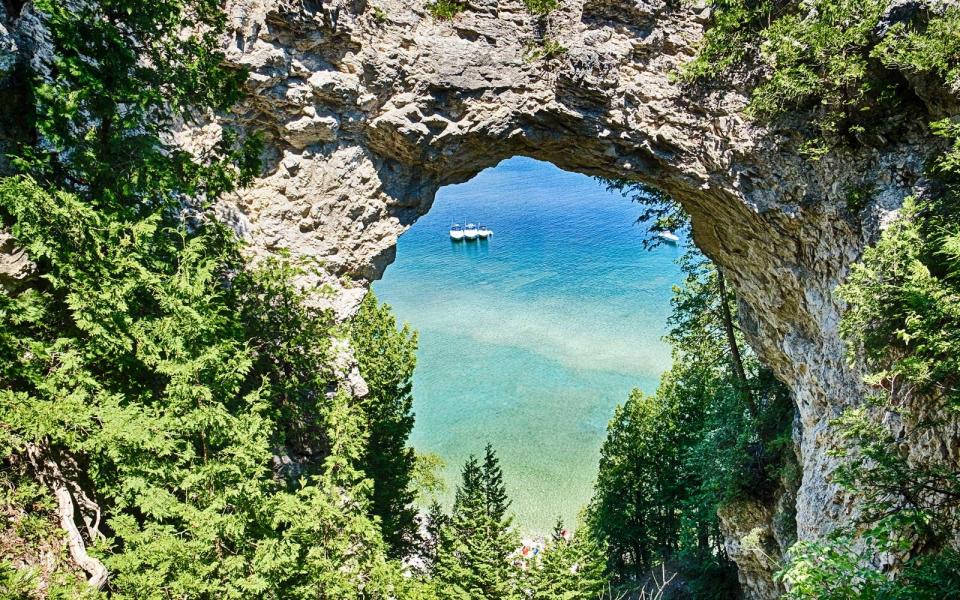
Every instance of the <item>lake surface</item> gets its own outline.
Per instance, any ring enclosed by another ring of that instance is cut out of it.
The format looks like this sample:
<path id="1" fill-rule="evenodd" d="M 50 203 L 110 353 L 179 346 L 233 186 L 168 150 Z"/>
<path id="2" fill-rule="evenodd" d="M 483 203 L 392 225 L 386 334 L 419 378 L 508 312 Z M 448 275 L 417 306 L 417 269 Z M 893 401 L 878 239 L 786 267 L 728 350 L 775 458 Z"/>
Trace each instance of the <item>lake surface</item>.
<path id="1" fill-rule="evenodd" d="M 487 441 L 494 445 L 502 464 L 517 523 L 525 533 L 547 533 L 559 515 L 570 525 L 590 498 L 606 424 L 634 386 L 651 393 L 670 364 L 670 348 L 663 342 L 672 288 L 682 278 L 675 260 L 683 250 L 669 245 L 648 252 L 641 247 L 646 228 L 635 223 L 641 208 L 589 177 L 568 173 L 548 164 L 517 156 L 482 172 L 469 182 L 440 189 L 432 210 L 400 238 L 396 261 L 373 287 L 380 300 L 391 304 L 399 319 L 421 332 L 418 363 L 414 378 L 416 425 L 410 441 L 418 451 L 435 452 L 447 461 L 445 476 L 449 490 L 440 500 L 450 503 L 461 466 L 470 453 L 481 453 Z M 495 234 L 486 242 L 452 242 L 447 235 L 450 223 L 467 221 L 487 224 Z"/>

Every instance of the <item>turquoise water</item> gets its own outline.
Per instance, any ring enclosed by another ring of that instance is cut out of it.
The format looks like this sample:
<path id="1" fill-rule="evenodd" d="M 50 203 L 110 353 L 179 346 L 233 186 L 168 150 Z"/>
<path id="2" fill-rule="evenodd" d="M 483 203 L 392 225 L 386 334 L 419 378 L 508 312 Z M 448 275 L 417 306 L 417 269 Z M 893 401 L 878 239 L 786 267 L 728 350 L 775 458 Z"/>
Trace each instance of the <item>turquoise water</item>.
<path id="1" fill-rule="evenodd" d="M 665 332 L 672 286 L 681 279 L 675 260 L 682 251 L 674 246 L 645 251 L 640 244 L 646 228 L 635 223 L 641 209 L 589 177 L 564 172 L 549 164 L 517 156 L 482 172 L 467 183 L 442 188 L 430 212 L 400 238 L 396 261 L 373 287 L 381 300 L 391 304 L 399 318 L 421 332 L 418 364 L 414 379 L 416 425 L 410 442 L 420 451 L 436 452 L 445 459 L 448 491 L 442 500 L 449 502 L 463 461 L 491 441 L 501 459 L 517 522 L 526 533 L 547 532 L 559 515 L 570 525 L 590 497 L 605 428 L 615 408 L 635 386 L 651 393 L 670 362 L 669 348 L 661 339 Z M 486 223 L 495 233 L 488 242 L 452 242 L 448 236 L 449 225 L 467 220 Z"/>

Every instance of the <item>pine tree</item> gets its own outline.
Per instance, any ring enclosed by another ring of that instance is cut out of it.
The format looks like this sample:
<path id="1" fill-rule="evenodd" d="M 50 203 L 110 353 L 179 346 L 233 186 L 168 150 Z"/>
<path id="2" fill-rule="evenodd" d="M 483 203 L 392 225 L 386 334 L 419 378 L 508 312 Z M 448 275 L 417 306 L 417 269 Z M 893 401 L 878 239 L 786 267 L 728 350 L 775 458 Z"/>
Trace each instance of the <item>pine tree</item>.
<path id="1" fill-rule="evenodd" d="M 551 533 L 551 540 L 555 542 L 561 540 L 565 540 L 568 536 L 564 534 L 568 531 L 564 527 L 562 518 L 558 516 L 558 518 Z"/>
<path id="2" fill-rule="evenodd" d="M 607 438 L 602 446 L 599 471 L 589 515 L 590 525 L 596 536 L 606 541 L 614 570 L 639 579 L 656 560 L 668 558 L 677 534 L 677 503 L 683 490 L 679 486 L 682 445 L 675 443 L 679 425 L 661 401 L 663 397 L 646 395 L 635 389 L 624 405 L 618 406 L 608 428 Z"/>
<path id="3" fill-rule="evenodd" d="M 501 467 L 491 444 L 488 443 L 485 448 L 482 473 L 486 504 L 485 508 L 488 516 L 498 522 L 503 520 L 510 505 L 510 501 L 507 496 Z"/>
<path id="4" fill-rule="evenodd" d="M 400 557 L 410 553 L 417 538 L 416 511 L 413 505 L 415 491 L 410 484 L 415 464 L 414 450 L 406 444 L 414 423 L 412 411 L 412 376 L 416 361 L 417 336 L 406 325 L 398 330 L 396 321 L 387 305 L 379 305 L 371 291 L 364 299 L 351 324 L 351 335 L 361 374 L 368 385 L 369 393 L 362 401 L 370 433 L 362 462 L 374 483 L 370 513 L 380 518 L 384 535 L 393 556 Z"/>
<path id="5" fill-rule="evenodd" d="M 84 530 L 70 539 L 99 546 L 96 556 L 82 561 L 95 588 L 107 584 L 117 597 L 384 597 L 412 586 L 388 558 L 375 520 L 368 518 L 369 482 L 360 469 L 367 436 L 366 414 L 341 392 L 330 393 L 329 338 L 334 332 L 328 315 L 312 308 L 314 299 L 293 284 L 302 267 L 280 257 L 251 272 L 234 234 L 216 221 L 211 205 L 224 193 L 244 183 L 257 169 L 257 146 L 225 129 L 219 144 L 197 156 L 170 144 L 167 132 L 176 118 L 226 111 L 240 95 L 244 73 L 225 68 L 217 37 L 227 23 L 217 0 L 191 2 L 114 0 L 69 3 L 39 0 L 35 3 L 49 31 L 49 73 L 34 73 L 31 84 L 33 138 L 15 150 L 17 174 L 0 180 L 0 220 L 37 264 L 41 276 L 26 289 L 0 291 L 0 439 L 4 464 L 31 459 L 43 483 L 54 490 L 71 485 L 67 498 Z M 305 469 L 297 481 L 272 467 L 291 449 Z"/>
<path id="6" fill-rule="evenodd" d="M 398 563 L 387 561 L 385 545 L 375 522 L 365 517 L 369 483 L 357 466 L 364 450 L 365 420 L 362 410 L 352 404 L 344 391 L 335 395 L 327 417 L 332 445 L 321 475 L 301 482 L 297 489 L 276 496 L 273 500 L 273 524 L 281 532 L 274 543 L 261 544 L 250 566 L 248 594 L 263 597 L 288 598 L 323 598 L 334 600 L 353 598 L 390 597 L 403 580 Z"/>
<path id="7" fill-rule="evenodd" d="M 606 567 L 605 555 L 599 545 L 591 538 L 588 530 L 581 526 L 573 537 L 569 539 L 560 533 L 564 531 L 562 521 L 558 520 L 550 541 L 533 564 L 529 575 L 531 595 L 535 600 L 573 599 L 591 599 L 600 598 L 607 584 L 605 575 Z"/>
<path id="8" fill-rule="evenodd" d="M 442 533 L 443 529 L 449 522 L 447 515 L 443 512 L 443 508 L 436 500 L 432 501 L 424 518 L 424 526 L 425 534 L 419 545 L 418 552 L 427 570 L 432 570 L 437 564 L 439 556 Z"/>
<path id="9" fill-rule="evenodd" d="M 492 600 L 518 597 L 518 573 L 510 558 L 519 546 L 519 540 L 511 530 L 511 517 L 502 515 L 508 503 L 498 460 L 489 445 L 483 465 L 471 454 L 461 471 L 461 484 L 457 487 L 452 515 L 441 531 L 439 554 L 434 573 L 440 595 L 445 598 L 464 598 Z"/>

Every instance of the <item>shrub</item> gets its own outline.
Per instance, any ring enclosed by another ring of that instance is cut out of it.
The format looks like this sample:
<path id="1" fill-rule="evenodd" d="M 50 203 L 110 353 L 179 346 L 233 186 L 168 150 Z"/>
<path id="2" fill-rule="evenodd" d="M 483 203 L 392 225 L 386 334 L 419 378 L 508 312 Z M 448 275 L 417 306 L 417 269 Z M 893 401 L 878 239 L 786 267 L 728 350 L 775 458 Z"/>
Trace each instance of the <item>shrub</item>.
<path id="1" fill-rule="evenodd" d="M 546 15 L 553 11 L 560 6 L 558 0 L 524 0 L 524 4 L 529 12 L 536 15 Z"/>
<path id="2" fill-rule="evenodd" d="M 528 43 L 525 49 L 524 57 L 527 62 L 534 62 L 538 60 L 555 58 L 566 53 L 568 49 L 555 40 L 545 39 L 539 44 L 532 42 Z"/>
<path id="3" fill-rule="evenodd" d="M 466 4 L 454 0 L 435 0 L 427 5 L 427 9 L 434 18 L 438 20 L 450 20 L 466 9 Z"/>

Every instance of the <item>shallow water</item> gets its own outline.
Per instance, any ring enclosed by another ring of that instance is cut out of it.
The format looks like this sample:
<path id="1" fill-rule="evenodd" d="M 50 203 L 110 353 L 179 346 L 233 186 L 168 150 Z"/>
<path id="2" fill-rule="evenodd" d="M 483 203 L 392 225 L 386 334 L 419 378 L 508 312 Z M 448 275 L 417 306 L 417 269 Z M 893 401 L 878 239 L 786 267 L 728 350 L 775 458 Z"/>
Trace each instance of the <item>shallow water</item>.
<path id="1" fill-rule="evenodd" d="M 421 332 L 418 364 L 414 379 L 416 425 L 410 441 L 418 450 L 438 453 L 448 462 L 445 476 L 449 489 L 442 501 L 450 502 L 463 460 L 492 442 L 501 460 L 517 523 L 526 533 L 548 532 L 559 515 L 570 525 L 590 497 L 605 428 L 615 408 L 635 386 L 651 393 L 670 362 L 669 348 L 661 339 L 665 332 L 672 286 L 681 280 L 675 260 L 683 250 L 667 246 L 648 252 L 640 245 L 646 228 L 635 223 L 641 209 L 589 177 L 564 172 L 549 164 L 519 157 L 502 162 L 465 183 L 441 189 L 430 212 L 400 238 L 396 261 L 373 287 L 380 299 L 392 305 L 399 318 Z M 453 243 L 447 235 L 450 223 L 469 221 L 486 223 L 495 233 L 489 241 Z"/>

